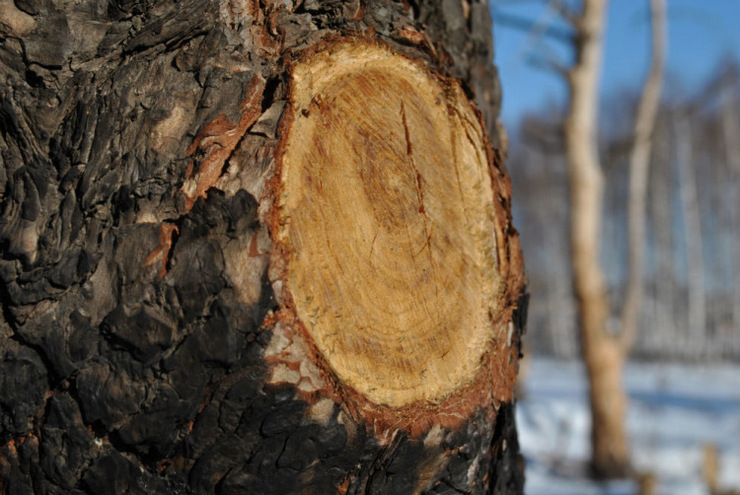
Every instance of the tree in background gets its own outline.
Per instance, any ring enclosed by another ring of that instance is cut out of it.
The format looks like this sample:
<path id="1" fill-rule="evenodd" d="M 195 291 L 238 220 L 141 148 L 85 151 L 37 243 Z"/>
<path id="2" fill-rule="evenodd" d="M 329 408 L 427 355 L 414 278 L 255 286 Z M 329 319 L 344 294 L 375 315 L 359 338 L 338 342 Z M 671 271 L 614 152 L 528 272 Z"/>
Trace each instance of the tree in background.
<path id="1" fill-rule="evenodd" d="M 736 234 L 740 233 L 740 98 L 738 98 L 738 82 L 740 78 L 740 68 L 737 64 L 727 63 L 724 72 L 720 77 L 721 85 L 721 123 L 723 148 L 728 171 L 728 182 L 731 186 L 731 194 L 727 195 L 730 202 L 727 209 L 731 213 L 729 223 Z M 731 247 L 735 264 L 732 271 L 734 291 L 732 301 L 732 326 L 736 329 L 740 328 L 740 242 L 734 242 Z"/>
<path id="2" fill-rule="evenodd" d="M 568 15 L 574 29 L 575 64 L 570 68 L 567 78 L 570 92 L 569 106 L 564 125 L 565 146 L 568 162 L 571 209 L 571 251 L 580 338 L 590 386 L 590 399 L 592 422 L 592 468 L 598 477 L 620 477 L 630 473 L 628 444 L 624 424 L 627 401 L 622 384 L 622 372 L 626 356 L 634 341 L 642 289 L 642 277 L 645 236 L 645 200 L 652 133 L 659 100 L 663 67 L 665 7 L 661 0 L 653 0 L 653 63 L 639 106 L 630 163 L 630 282 L 623 314 L 622 331 L 619 337 L 612 336 L 607 325 L 610 309 L 604 275 L 600 260 L 604 193 L 604 176 L 601 168 L 598 148 L 599 82 L 603 51 L 603 35 L 606 18 L 607 0 L 583 0 L 581 13 Z"/>
<path id="3" fill-rule="evenodd" d="M 737 233 L 738 175 L 733 151 L 740 122 L 740 73 L 735 59 L 724 59 L 695 92 L 687 93 L 681 78 L 669 78 L 657 119 L 649 168 L 647 243 L 644 302 L 639 319 L 645 331 L 638 332 L 632 355 L 641 359 L 676 360 L 737 359 L 740 355 L 740 335 L 734 310 L 740 286 L 735 283 L 738 267 L 735 254 L 740 248 Z M 530 270 L 528 279 L 533 298 L 529 315 L 531 323 L 527 343 L 530 351 L 567 358 L 577 356 L 573 347 L 573 302 L 569 297 L 571 272 L 568 264 L 567 223 L 568 211 L 564 151 L 561 128 L 564 112 L 560 106 L 549 105 L 525 117 L 512 135 L 510 166 L 516 191 L 514 206 Z M 602 258 L 615 323 L 625 290 L 628 255 L 628 220 L 625 206 L 629 195 L 629 161 L 634 119 L 640 98 L 638 91 L 626 90 L 604 96 L 600 120 L 600 147 L 605 183 Z M 690 287 L 692 269 L 688 262 L 687 230 L 698 224 L 702 231 L 688 235 L 701 241 L 705 274 L 706 322 L 698 331 L 690 326 L 690 294 L 699 292 Z M 683 181 L 694 180 L 700 221 L 687 219 Z M 675 124 L 680 115 L 692 122 L 687 131 Z M 679 159 L 680 153 L 691 155 L 683 164 Z M 688 345 L 692 332 L 694 344 Z"/>
<path id="4" fill-rule="evenodd" d="M 665 69 L 666 39 L 665 0 L 651 0 L 652 26 L 652 56 L 649 74 L 644 86 L 638 106 L 631 150 L 629 158 L 629 195 L 628 206 L 629 238 L 629 260 L 628 279 L 621 319 L 621 346 L 625 353 L 629 353 L 634 345 L 644 296 L 644 261 L 646 248 L 647 198 L 649 170 L 657 114 L 659 108 Z"/>
<path id="5" fill-rule="evenodd" d="M 598 94 L 606 4 L 606 0 L 584 0 L 581 13 L 572 21 L 576 31 L 574 45 L 576 62 L 568 74 L 570 101 L 564 127 L 565 145 L 568 161 L 571 208 L 571 251 L 581 344 L 589 380 L 592 421 L 592 462 L 595 473 L 601 476 L 621 476 L 627 474 L 629 466 L 629 456 L 624 424 L 626 403 L 621 378 L 624 357 L 616 341 L 608 332 L 609 303 L 601 264 L 599 260 L 604 181 L 598 154 Z"/>

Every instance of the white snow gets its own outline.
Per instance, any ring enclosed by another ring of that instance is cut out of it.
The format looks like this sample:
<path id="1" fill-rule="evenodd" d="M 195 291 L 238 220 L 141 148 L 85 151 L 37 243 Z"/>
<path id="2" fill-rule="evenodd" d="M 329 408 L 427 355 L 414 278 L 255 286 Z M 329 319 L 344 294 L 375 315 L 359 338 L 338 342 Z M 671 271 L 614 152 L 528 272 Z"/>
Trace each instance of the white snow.
<path id="1" fill-rule="evenodd" d="M 703 447 L 709 444 L 715 445 L 720 454 L 720 483 L 722 488 L 740 490 L 740 364 L 722 364 L 709 366 L 689 365 L 629 363 L 625 371 L 624 380 L 630 399 L 627 423 L 630 439 L 633 463 L 637 471 L 652 473 L 658 480 L 658 495 L 707 495 L 708 491 L 701 474 Z M 517 418 L 521 450 L 527 461 L 525 493 L 529 495 L 631 495 L 637 493 L 636 483 L 631 480 L 619 480 L 601 484 L 587 478 L 590 421 L 587 398 L 587 385 L 582 364 L 575 362 L 566 362 L 536 357 L 531 363 L 523 386 L 524 396 L 517 404 Z"/>

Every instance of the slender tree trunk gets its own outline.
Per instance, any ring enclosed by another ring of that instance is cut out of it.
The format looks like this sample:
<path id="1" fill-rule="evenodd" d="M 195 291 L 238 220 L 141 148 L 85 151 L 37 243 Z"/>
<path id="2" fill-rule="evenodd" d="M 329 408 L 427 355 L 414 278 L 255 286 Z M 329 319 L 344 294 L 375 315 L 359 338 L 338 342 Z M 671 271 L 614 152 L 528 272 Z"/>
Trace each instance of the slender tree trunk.
<path id="1" fill-rule="evenodd" d="M 703 241 L 701 223 L 701 214 L 696 181 L 691 125 L 687 115 L 681 114 L 674 119 L 674 128 L 676 143 L 676 157 L 679 174 L 681 208 L 684 220 L 684 238 L 688 271 L 688 325 L 684 352 L 690 355 L 698 355 L 704 351 L 705 341 L 706 321 L 705 274 L 703 256 Z"/>
<path id="2" fill-rule="evenodd" d="M 652 225 L 655 236 L 655 249 L 657 253 L 657 276 L 655 285 L 656 291 L 655 299 L 656 305 L 655 324 L 652 331 L 655 335 L 655 351 L 671 354 L 677 352 L 675 334 L 676 323 L 675 314 L 675 296 L 676 290 L 675 267 L 675 251 L 673 237 L 673 225 L 671 185 L 673 182 L 670 147 L 668 142 L 669 134 L 664 131 L 665 135 L 656 144 L 656 166 L 653 170 L 654 178 L 651 190 L 652 218 Z"/>
<path id="3" fill-rule="evenodd" d="M 733 273 L 734 277 L 732 307 L 732 327 L 736 329 L 740 328 L 740 242 L 737 235 L 740 230 L 740 101 L 736 95 L 738 84 L 736 71 L 728 74 L 722 88 L 722 120 L 723 140 L 725 147 L 725 158 L 731 180 L 734 203 L 729 209 L 731 213 L 731 231 L 735 233 L 732 246 L 733 258 Z M 733 347 L 737 348 L 734 342 Z"/>
<path id="4" fill-rule="evenodd" d="M 596 475 L 609 477 L 627 474 L 629 465 L 627 442 L 624 427 L 626 400 L 622 387 L 623 356 L 618 341 L 609 334 L 606 327 L 609 314 L 608 300 L 600 260 L 600 243 L 604 180 L 598 157 L 597 139 L 598 92 L 602 53 L 602 40 L 607 2 L 603 0 L 584 0 L 582 13 L 576 22 L 576 62 L 569 74 L 570 106 L 565 125 L 566 148 L 569 165 L 569 180 L 572 209 L 571 226 L 571 244 L 574 280 L 578 311 L 581 342 L 589 380 L 592 421 L 592 464 Z"/>
<path id="5" fill-rule="evenodd" d="M 184 0 L 180 1 L 45 2 L 4 2 L 0 14 L 0 408 L 0 492 L 12 494 L 322 494 L 522 493 L 523 478 L 512 401 L 526 301 L 518 242 L 510 217 L 510 186 L 501 162 L 503 135 L 498 133 L 499 92 L 492 60 L 490 21 L 486 2 Z M 472 104 L 473 87 L 483 114 Z"/>
<path id="6" fill-rule="evenodd" d="M 626 353 L 632 348 L 637 334 L 644 289 L 643 277 L 646 236 L 646 209 L 647 187 L 655 122 L 660 100 L 665 61 L 666 26 L 665 19 L 665 0 L 651 0 L 652 54 L 650 73 L 645 83 L 637 111 L 633 145 L 630 156 L 630 175 L 628 208 L 629 236 L 629 258 L 628 281 L 622 313 L 620 338 Z"/>

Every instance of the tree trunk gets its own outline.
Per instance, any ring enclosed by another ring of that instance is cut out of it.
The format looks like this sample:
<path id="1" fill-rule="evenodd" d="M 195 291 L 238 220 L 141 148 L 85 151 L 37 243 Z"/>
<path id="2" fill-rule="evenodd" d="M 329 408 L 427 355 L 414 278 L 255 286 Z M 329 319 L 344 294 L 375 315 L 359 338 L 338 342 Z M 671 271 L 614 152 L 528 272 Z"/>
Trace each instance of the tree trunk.
<path id="1" fill-rule="evenodd" d="M 665 17 L 665 0 L 651 0 L 652 51 L 650 71 L 644 86 L 637 111 L 633 144 L 630 155 L 630 173 L 628 209 L 629 215 L 629 247 L 628 278 L 624 304 L 622 310 L 620 340 L 627 355 L 633 346 L 637 335 L 644 294 L 644 282 L 643 278 L 646 236 L 646 209 L 648 176 L 656 117 L 660 101 L 665 61 L 666 28 Z"/>
<path id="2" fill-rule="evenodd" d="M 526 304 L 519 246 L 510 218 L 510 186 L 496 150 L 504 144 L 497 125 L 499 94 L 492 58 L 490 19 L 486 2 L 294 1 L 75 2 L 63 5 L 40 0 L 5 1 L 0 12 L 0 192 L 2 196 L 0 282 L 0 493 L 210 493 L 311 494 L 522 493 L 523 475 L 514 422 L 512 397 Z M 483 113 L 472 107 L 473 88 Z"/>
<path id="3" fill-rule="evenodd" d="M 689 117 L 686 112 L 682 112 L 674 118 L 673 124 L 675 136 L 676 159 L 680 184 L 680 201 L 684 224 L 684 238 L 686 253 L 688 288 L 688 325 L 684 349 L 685 355 L 690 356 L 703 355 L 706 347 L 706 305 L 702 226 L 701 215 L 694 161 L 693 137 Z"/>
<path id="4" fill-rule="evenodd" d="M 723 81 L 721 98 L 722 108 L 722 138 L 724 146 L 725 162 L 728 169 L 732 194 L 730 196 L 732 203 L 729 209 L 730 215 L 730 231 L 735 233 L 740 232 L 740 142 L 738 138 L 740 134 L 740 102 L 737 97 L 738 75 L 736 65 L 734 70 L 728 71 Z M 740 242 L 735 234 L 732 240 L 733 279 L 732 304 L 732 328 L 740 328 Z M 733 350 L 737 350 L 737 338 L 730 344 Z"/>
<path id="5" fill-rule="evenodd" d="M 570 106 L 565 124 L 565 134 L 571 201 L 571 250 L 575 291 L 582 348 L 590 385 L 590 399 L 592 419 L 592 466 L 596 476 L 613 477 L 628 474 L 629 463 L 624 421 L 626 409 L 626 398 L 621 384 L 624 359 L 618 341 L 606 331 L 609 308 L 603 272 L 599 261 L 604 180 L 598 157 L 597 140 L 598 92 L 602 53 L 602 41 L 606 4 L 606 0 L 584 0 L 582 12 L 576 22 L 576 63 L 569 72 Z"/>
<path id="6" fill-rule="evenodd" d="M 654 353 L 672 356 L 676 354 L 676 343 L 675 334 L 676 322 L 675 295 L 676 291 L 675 264 L 675 245 L 673 229 L 674 224 L 672 204 L 673 196 L 671 192 L 673 180 L 671 161 L 672 155 L 670 148 L 668 131 L 664 125 L 661 137 L 657 140 L 655 152 L 656 162 L 653 171 L 651 194 L 652 216 L 652 228 L 655 238 L 655 250 L 657 254 L 657 273 L 655 283 L 655 300 L 654 323 L 650 332 L 654 340 Z"/>

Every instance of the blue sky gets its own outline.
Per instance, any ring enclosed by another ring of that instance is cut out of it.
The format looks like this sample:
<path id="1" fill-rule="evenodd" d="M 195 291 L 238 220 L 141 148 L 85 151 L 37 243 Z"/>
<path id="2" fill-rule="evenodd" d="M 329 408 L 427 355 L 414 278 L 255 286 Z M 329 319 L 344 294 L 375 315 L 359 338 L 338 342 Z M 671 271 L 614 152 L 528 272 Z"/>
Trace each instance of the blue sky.
<path id="1" fill-rule="evenodd" d="M 539 26 L 561 31 L 566 28 L 555 12 L 548 8 L 546 0 L 490 0 L 494 24 L 495 62 L 499 69 L 504 94 L 502 112 L 503 121 L 511 131 L 515 128 L 519 117 L 524 113 L 538 109 L 549 102 L 565 102 L 567 88 L 563 79 L 551 71 L 536 67 L 531 61 L 546 54 L 553 56 L 561 63 L 569 65 L 572 51 L 566 44 L 546 36 L 541 38 L 528 31 L 505 24 L 499 13 L 507 14 L 532 20 Z M 697 89 L 711 74 L 725 56 L 740 57 L 740 0 L 667 0 L 669 37 L 667 67 L 670 79 L 675 84 L 678 80 L 684 90 L 690 92 Z M 640 88 L 646 75 L 648 62 L 649 42 L 648 0 L 611 0 L 608 13 L 604 63 L 602 77 L 602 95 L 628 88 Z"/>

